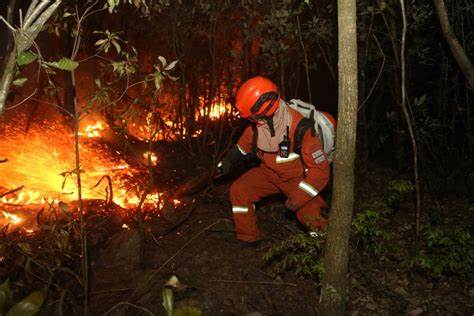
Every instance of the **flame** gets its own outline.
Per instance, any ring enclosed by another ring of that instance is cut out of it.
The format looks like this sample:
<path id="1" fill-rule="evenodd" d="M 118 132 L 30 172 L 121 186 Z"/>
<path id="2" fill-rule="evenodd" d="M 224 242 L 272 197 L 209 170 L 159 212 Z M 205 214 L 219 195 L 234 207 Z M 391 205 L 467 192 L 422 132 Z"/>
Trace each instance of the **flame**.
<path id="1" fill-rule="evenodd" d="M 158 157 L 157 157 L 156 153 L 147 151 L 143 155 L 143 157 L 145 160 L 147 164 L 150 161 L 152 165 L 156 166 L 158 161 Z"/>
<path id="2" fill-rule="evenodd" d="M 74 137 L 70 130 L 58 120 L 42 122 L 41 126 L 32 126 L 26 135 L 20 121 L 5 127 L 5 135 L 0 135 L 0 156 L 8 158 L 8 162 L 0 164 L 0 192 L 23 186 L 22 190 L 0 198 L 0 205 L 7 207 L 22 205 L 31 205 L 52 204 L 60 201 L 69 202 L 77 200 L 77 171 L 75 167 Z M 129 165 L 120 157 L 118 152 L 113 152 L 103 145 L 91 144 L 80 144 L 80 168 L 82 184 L 82 199 L 105 199 L 109 193 L 108 183 L 104 180 L 104 176 L 110 177 L 113 190 L 113 202 L 124 208 L 135 208 L 140 202 L 140 198 L 125 180 L 131 177 L 137 170 Z M 162 192 L 148 194 L 142 206 L 156 209 L 162 209 L 164 205 Z M 23 218 L 17 215 L 3 211 L 4 219 L 0 218 L 0 226 L 7 224 L 23 225 Z M 99 122 L 84 130 L 88 137 L 98 137 L 100 131 L 104 126 Z M 151 153 L 152 162 L 157 163 L 158 158 L 155 154 Z"/>
<path id="3" fill-rule="evenodd" d="M 10 223 L 16 225 L 20 224 L 23 220 L 22 218 L 17 215 L 9 213 L 5 211 L 2 211 L 3 214 L 6 220 Z"/>
<path id="4" fill-rule="evenodd" d="M 212 103 L 209 108 L 202 106 L 198 114 L 202 117 L 208 116 L 211 120 L 216 120 L 227 114 L 232 113 L 232 107 L 230 103 L 216 102 Z M 203 99 L 200 103 L 204 103 Z"/>
<path id="5" fill-rule="evenodd" d="M 103 136 L 103 134 L 102 134 L 105 129 L 105 125 L 102 121 L 98 121 L 94 124 L 92 124 L 85 126 L 85 128 L 81 131 L 79 133 L 80 136 L 84 136 L 88 138 L 98 138 Z"/>

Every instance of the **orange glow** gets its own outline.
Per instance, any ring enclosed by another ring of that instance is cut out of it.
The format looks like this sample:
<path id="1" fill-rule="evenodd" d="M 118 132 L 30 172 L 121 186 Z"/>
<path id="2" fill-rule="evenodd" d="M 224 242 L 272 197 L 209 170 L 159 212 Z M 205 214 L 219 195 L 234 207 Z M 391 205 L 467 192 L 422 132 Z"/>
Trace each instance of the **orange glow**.
<path id="1" fill-rule="evenodd" d="M 230 103 L 216 102 L 215 102 L 208 108 L 204 108 L 206 107 L 202 106 L 198 114 L 202 117 L 208 116 L 211 120 L 216 120 L 220 118 L 225 115 L 231 114 L 232 112 L 232 107 Z M 200 103 L 204 103 L 203 99 Z"/>
<path id="2" fill-rule="evenodd" d="M 85 126 L 85 128 L 81 131 L 79 133 L 80 136 L 84 136 L 90 138 L 96 138 L 101 137 L 104 135 L 102 134 L 105 129 L 105 125 L 102 121 L 98 121 L 94 124 L 92 124 Z"/>
<path id="3" fill-rule="evenodd" d="M 150 161 L 152 165 L 156 166 L 158 161 L 158 157 L 157 156 L 154 152 L 145 152 L 143 155 L 144 158 L 147 164 Z"/>
<path id="4" fill-rule="evenodd" d="M 2 212 L 6 220 L 7 221 L 12 224 L 16 225 L 20 224 L 23 220 L 22 218 L 17 215 L 13 214 L 3 211 Z"/>
<path id="5" fill-rule="evenodd" d="M 36 211 L 20 216 L 6 211 L 19 206 L 56 204 L 60 201 L 67 203 L 78 199 L 77 186 L 77 173 L 75 165 L 74 136 L 66 126 L 59 124 L 59 120 L 45 122 L 39 126 L 32 126 L 26 135 L 21 124 L 13 124 L 5 128 L 6 132 L 0 136 L 0 153 L 2 157 L 6 157 L 9 161 L 0 164 L 0 193 L 23 186 L 21 190 L 3 197 L 0 201 L 5 210 L 0 213 L 0 228 L 8 224 L 18 226 L 23 226 L 27 233 L 33 227 L 26 227 L 26 222 L 35 222 Z M 94 145 L 90 142 L 80 144 L 80 153 L 82 189 L 82 199 L 106 199 L 109 193 L 108 182 L 103 176 L 111 177 L 113 192 L 113 202 L 125 209 L 133 209 L 140 204 L 140 196 L 137 196 L 136 189 L 126 179 L 131 177 L 137 170 L 125 162 L 117 153 L 113 153 L 103 145 Z M 148 195 L 141 207 L 157 211 L 164 207 L 163 193 L 156 192 Z M 90 135 L 96 135 L 95 131 L 99 132 L 101 124 L 94 124 L 94 128 L 89 130 Z M 156 163 L 158 159 L 156 155 L 152 153 L 152 162 Z"/>

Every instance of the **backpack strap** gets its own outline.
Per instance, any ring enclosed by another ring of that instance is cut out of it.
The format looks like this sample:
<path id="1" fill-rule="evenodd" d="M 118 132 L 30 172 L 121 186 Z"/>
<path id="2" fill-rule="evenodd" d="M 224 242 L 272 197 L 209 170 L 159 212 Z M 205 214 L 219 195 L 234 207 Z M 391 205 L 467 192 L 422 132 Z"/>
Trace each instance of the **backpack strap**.
<path id="1" fill-rule="evenodd" d="M 302 118 L 295 129 L 293 142 L 294 146 L 293 150 L 296 154 L 301 155 L 302 142 L 305 135 L 308 129 L 311 131 L 311 135 L 314 137 L 316 134 L 314 116 L 314 111 L 311 111 L 310 117 L 308 118 Z"/>
<path id="2" fill-rule="evenodd" d="M 258 130 L 256 125 L 254 124 L 252 124 L 252 131 L 253 131 L 251 149 L 252 153 L 255 154 L 257 153 L 257 146 Z"/>

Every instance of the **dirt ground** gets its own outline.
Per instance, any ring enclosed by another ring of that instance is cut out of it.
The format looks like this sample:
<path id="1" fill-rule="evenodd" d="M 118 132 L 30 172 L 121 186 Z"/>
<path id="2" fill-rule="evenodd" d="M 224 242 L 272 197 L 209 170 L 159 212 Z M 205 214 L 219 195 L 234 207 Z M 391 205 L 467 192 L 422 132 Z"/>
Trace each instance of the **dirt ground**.
<path id="1" fill-rule="evenodd" d="M 230 207 L 226 199 L 226 191 L 228 187 L 224 185 L 209 194 L 199 197 L 191 214 L 182 224 L 162 237 L 156 235 L 146 245 L 145 262 L 140 266 L 137 255 L 120 245 L 112 249 L 130 254 L 116 260 L 100 253 L 105 264 L 100 265 L 93 259 L 93 284 L 91 305 L 95 314 L 101 314 L 121 302 L 132 302 L 147 309 L 156 315 L 164 315 L 162 304 L 161 290 L 171 275 L 176 275 L 184 285 L 175 294 L 176 306 L 195 306 L 207 315 L 318 315 L 319 290 L 315 281 L 299 278 L 292 271 L 276 276 L 261 258 L 269 248 L 301 229 L 294 218 L 286 214 L 280 200 L 265 201 L 258 209 L 258 221 L 263 237 L 262 241 L 256 248 L 243 246 L 235 239 Z M 385 258 L 366 257 L 353 251 L 350 269 L 350 296 L 348 315 L 473 315 L 474 289 L 472 285 L 454 279 L 432 280 L 397 267 L 396 263 Z M 110 315 L 128 315 L 147 314 L 129 306 L 119 306 Z M 123 240 L 133 240 L 133 232 L 127 231 Z M 162 227 L 161 232 L 165 231 L 166 222 L 156 223 Z"/>
<path id="2" fill-rule="evenodd" d="M 112 310 L 109 315 L 134 315 L 152 313 L 156 315 L 165 315 L 161 293 L 164 285 L 172 275 L 176 275 L 183 284 L 175 293 L 175 306 L 195 306 L 207 315 L 318 315 L 319 288 L 314 280 L 300 278 L 292 271 L 277 275 L 264 261 L 262 257 L 272 246 L 302 230 L 295 217 L 285 211 L 281 198 L 270 199 L 259 204 L 257 214 L 262 237 L 260 244 L 255 247 L 246 247 L 236 240 L 228 196 L 230 180 L 210 190 L 194 196 L 195 201 L 182 211 L 184 220 L 176 220 L 171 213 L 155 220 L 144 250 L 144 262 L 139 264 L 138 235 L 132 231 L 123 231 L 92 253 L 92 292 L 91 305 L 95 315 Z M 474 315 L 474 286 L 471 280 L 452 278 L 433 279 L 404 268 L 397 259 L 386 256 L 376 257 L 367 255 L 351 244 L 348 315 Z M 172 149 L 159 151 L 169 155 L 174 159 L 162 159 L 161 168 L 174 171 L 163 175 L 160 179 L 162 187 L 173 186 L 205 171 L 197 162 L 190 168 L 188 154 Z M 400 176 L 384 168 L 375 168 L 370 172 L 364 172 L 358 176 L 356 210 L 366 201 L 376 198 L 389 181 Z M 413 216 L 408 204 L 397 220 L 406 221 L 406 216 Z M 446 213 L 458 209 L 458 205 L 446 206 Z M 136 306 L 145 307 L 148 311 L 139 310 Z M 399 236 L 407 242 L 411 242 L 405 236 Z M 130 302 L 138 306 L 127 305 L 123 302 Z"/>

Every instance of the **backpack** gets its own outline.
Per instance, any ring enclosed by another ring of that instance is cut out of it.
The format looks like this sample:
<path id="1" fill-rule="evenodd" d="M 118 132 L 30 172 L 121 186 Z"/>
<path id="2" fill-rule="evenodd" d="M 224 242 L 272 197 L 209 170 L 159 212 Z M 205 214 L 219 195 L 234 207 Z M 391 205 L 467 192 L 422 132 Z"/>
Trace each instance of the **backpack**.
<path id="1" fill-rule="evenodd" d="M 301 153 L 301 146 L 303 137 L 309 128 L 313 136 L 317 135 L 321 145 L 329 161 L 332 162 L 334 157 L 336 130 L 336 122 L 332 115 L 326 112 L 318 111 L 314 105 L 297 99 L 293 99 L 288 102 L 288 106 L 292 109 L 300 113 L 303 117 L 303 118 L 296 128 L 294 136 L 295 152 L 299 154 Z"/>

